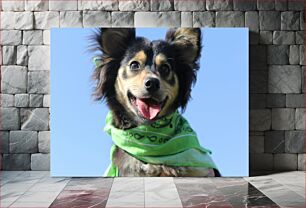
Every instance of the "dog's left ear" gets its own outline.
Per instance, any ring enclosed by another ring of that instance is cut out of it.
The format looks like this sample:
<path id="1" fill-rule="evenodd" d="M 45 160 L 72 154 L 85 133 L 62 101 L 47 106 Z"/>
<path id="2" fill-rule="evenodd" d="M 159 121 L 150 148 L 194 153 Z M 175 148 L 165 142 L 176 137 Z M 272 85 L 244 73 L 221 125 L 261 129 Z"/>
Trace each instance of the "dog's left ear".
<path id="1" fill-rule="evenodd" d="M 201 30 L 198 28 L 179 28 L 177 29 L 171 29 L 167 32 L 166 37 L 166 41 L 170 43 L 174 48 L 177 53 L 176 56 L 179 60 L 177 61 L 179 61 L 186 64 L 192 64 L 197 61 L 200 56 L 201 48 Z"/>

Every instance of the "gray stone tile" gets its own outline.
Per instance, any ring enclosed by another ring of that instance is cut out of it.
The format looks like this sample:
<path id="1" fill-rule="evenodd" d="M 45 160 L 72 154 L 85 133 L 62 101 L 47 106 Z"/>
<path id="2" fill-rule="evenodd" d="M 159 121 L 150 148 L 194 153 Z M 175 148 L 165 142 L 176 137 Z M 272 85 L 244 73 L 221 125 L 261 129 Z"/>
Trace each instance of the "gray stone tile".
<path id="1" fill-rule="evenodd" d="M 256 10 L 257 4 L 257 2 L 255 1 L 247 1 L 233 0 L 234 10 L 245 11 Z"/>
<path id="2" fill-rule="evenodd" d="M 269 85 L 268 85 L 270 94 L 271 93 L 300 93 L 301 91 L 301 77 L 302 75 L 300 66 L 286 65 L 281 66 L 273 65 L 269 67 Z"/>
<path id="3" fill-rule="evenodd" d="M 24 130 L 40 131 L 44 131 L 49 130 L 49 109 L 47 108 L 37 108 L 33 109 L 28 109 L 22 112 L 21 111 L 22 121 L 21 129 Z"/>
<path id="4" fill-rule="evenodd" d="M 281 16 L 280 12 L 276 11 L 259 11 L 259 18 L 260 30 L 280 30 L 281 26 Z"/>
<path id="5" fill-rule="evenodd" d="M 288 6 L 287 7 L 288 2 L 283 0 L 275 0 L 275 10 L 282 11 L 283 11 L 287 10 Z"/>
<path id="6" fill-rule="evenodd" d="M 305 130 L 305 109 L 303 108 L 296 108 L 295 115 L 295 129 L 300 130 Z"/>
<path id="7" fill-rule="evenodd" d="M 271 127 L 271 111 L 268 109 L 261 109 L 263 110 L 257 109 L 259 110 L 251 110 L 250 113 L 250 130 L 259 131 L 269 130 Z"/>
<path id="8" fill-rule="evenodd" d="M 298 162 L 297 159 L 298 155 L 296 154 L 285 153 L 283 154 L 275 154 L 274 157 L 274 170 L 285 171 L 292 171 L 297 170 L 298 166 Z"/>
<path id="9" fill-rule="evenodd" d="M 299 22 L 299 14 L 300 16 L 299 12 L 295 12 L 287 11 L 281 13 L 281 29 L 284 30 L 299 30 L 300 27 Z"/>
<path id="10" fill-rule="evenodd" d="M 221 11 L 228 10 L 232 10 L 233 8 L 233 1 L 231 0 L 206 0 L 206 9 L 209 10 L 223 10 Z"/>
<path id="11" fill-rule="evenodd" d="M 111 15 L 112 23 L 112 27 L 133 27 L 134 25 L 134 13 L 132 12 L 112 12 Z"/>
<path id="12" fill-rule="evenodd" d="M 27 68 L 22 66 L 2 66 L 1 71 L 1 87 L 2 93 L 13 94 L 20 93 L 24 93 L 26 92 L 27 84 Z"/>
<path id="13" fill-rule="evenodd" d="M 257 9 L 260 10 L 274 10 L 275 6 L 275 2 L 273 1 L 267 1 L 257 0 Z"/>
<path id="14" fill-rule="evenodd" d="M 103 11 L 107 10 L 108 11 L 117 11 L 118 9 L 118 4 L 119 4 L 118 0 L 106 1 L 93 1 L 83 0 L 79 0 L 78 3 L 78 9 L 81 10 L 88 10 Z"/>
<path id="15" fill-rule="evenodd" d="M 233 12 L 225 11 L 220 11 L 216 12 L 216 27 L 243 27 L 245 26 L 244 21 L 245 23 L 245 17 L 243 12 L 237 11 Z"/>
<path id="16" fill-rule="evenodd" d="M 102 11 L 84 11 L 83 14 L 83 26 L 86 27 L 109 27 L 112 25 L 111 22 L 111 14 L 110 12 Z M 123 22 L 122 21 L 122 25 L 125 26 Z M 125 21 L 128 21 L 128 19 L 123 20 Z M 120 19 L 122 20 L 124 19 Z M 126 26 L 128 26 L 127 24 Z M 126 17 L 127 19 L 127 16 Z"/>
<path id="17" fill-rule="evenodd" d="M 262 136 L 250 136 L 249 139 L 249 152 L 252 153 L 263 153 L 264 151 L 264 137 Z"/>
<path id="18" fill-rule="evenodd" d="M 180 12 L 175 11 L 171 11 L 169 12 L 135 12 L 134 21 L 134 26 L 137 27 L 179 27 L 181 24 Z"/>
<path id="19" fill-rule="evenodd" d="M 306 165 L 305 167 L 305 162 L 306 154 L 298 154 L 298 170 L 301 171 L 305 171 L 306 169 L 305 170 Z M 305 191 L 305 187 L 303 190 Z M 306 194 L 302 195 L 305 196 L 305 195 Z M 304 182 L 303 184 L 305 184 Z M 304 178 L 305 180 L 305 177 Z"/>
<path id="20" fill-rule="evenodd" d="M 275 94 L 268 94 L 266 95 L 267 101 L 266 99 L 267 104 L 266 102 L 267 107 L 274 108 L 285 107 L 286 105 L 286 95 L 284 94 L 277 93 Z"/>
<path id="21" fill-rule="evenodd" d="M 174 6 L 173 3 L 175 2 L 172 0 L 160 0 L 158 1 L 154 0 L 150 0 L 151 7 L 150 10 L 153 11 L 168 11 L 173 10 Z"/>
<path id="22" fill-rule="evenodd" d="M 265 154 L 260 153 L 258 154 L 252 153 L 254 154 L 250 154 L 250 169 L 253 170 L 273 170 L 273 155 L 271 154 L 263 153 Z"/>
<path id="23" fill-rule="evenodd" d="M 285 108 L 275 108 L 273 109 L 272 110 L 272 129 L 275 130 L 292 130 L 294 129 L 295 113 L 295 109 Z"/>
<path id="24" fill-rule="evenodd" d="M 38 141 L 37 132 L 35 131 L 10 131 L 10 153 L 36 153 L 38 150 Z"/>
<path id="25" fill-rule="evenodd" d="M 201 0 L 185 1 L 178 0 L 174 0 L 174 9 L 180 11 L 204 11 L 205 9 L 205 1 Z"/>
<path id="26" fill-rule="evenodd" d="M 250 94 L 250 109 L 262 109 L 266 107 L 266 94 Z"/>
<path id="27" fill-rule="evenodd" d="M 252 93 L 267 93 L 268 89 L 268 74 L 267 70 L 263 70 L 261 71 L 251 71 L 250 74 L 249 91 Z"/>
<path id="28" fill-rule="evenodd" d="M 60 27 L 83 27 L 83 23 L 82 22 L 83 18 L 82 13 L 81 11 L 62 11 L 64 12 L 60 12 Z"/>
<path id="29" fill-rule="evenodd" d="M 193 12 L 193 27 L 213 27 L 215 24 L 215 14 L 216 13 L 207 11 L 208 12 Z"/>
<path id="30" fill-rule="evenodd" d="M 303 131 L 286 131 L 285 134 L 285 152 L 288 153 L 304 153 L 305 147 L 305 132 Z"/>
<path id="31" fill-rule="evenodd" d="M 3 170 L 30 170 L 30 154 L 3 154 Z"/>
<path id="32" fill-rule="evenodd" d="M 272 65 L 275 64 L 279 65 L 280 64 L 284 65 L 289 63 L 289 46 L 287 45 L 272 45 L 267 47 L 267 63 Z"/>
<path id="33" fill-rule="evenodd" d="M 0 153 L 8 153 L 9 151 L 9 131 L 0 131 Z M 2 178 L 2 175 L 1 176 Z"/>
<path id="34" fill-rule="evenodd" d="M 264 148 L 266 153 L 284 153 L 285 151 L 285 135 L 284 131 L 266 131 L 265 134 L 264 144 Z"/>

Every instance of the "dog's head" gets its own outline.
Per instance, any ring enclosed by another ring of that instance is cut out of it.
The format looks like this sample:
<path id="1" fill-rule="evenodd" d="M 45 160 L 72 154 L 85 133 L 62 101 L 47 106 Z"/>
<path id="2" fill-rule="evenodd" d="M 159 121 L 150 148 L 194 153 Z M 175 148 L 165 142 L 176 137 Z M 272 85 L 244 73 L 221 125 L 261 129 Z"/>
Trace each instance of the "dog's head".
<path id="1" fill-rule="evenodd" d="M 101 64 L 95 70 L 93 78 L 97 81 L 94 93 L 95 98 L 98 100 L 105 98 L 109 106 L 115 115 L 117 120 L 123 119 L 136 125 L 145 123 L 149 123 L 170 113 L 180 107 L 184 110 L 190 97 L 191 88 L 196 79 L 196 73 L 199 67 L 198 60 L 200 56 L 201 46 L 201 29 L 189 28 L 172 29 L 167 32 L 165 40 L 150 41 L 142 37 L 136 37 L 135 33 L 135 29 L 113 29 L 102 29 L 95 35 L 95 39 L 98 43 L 98 49 L 102 52 L 101 57 Z"/>

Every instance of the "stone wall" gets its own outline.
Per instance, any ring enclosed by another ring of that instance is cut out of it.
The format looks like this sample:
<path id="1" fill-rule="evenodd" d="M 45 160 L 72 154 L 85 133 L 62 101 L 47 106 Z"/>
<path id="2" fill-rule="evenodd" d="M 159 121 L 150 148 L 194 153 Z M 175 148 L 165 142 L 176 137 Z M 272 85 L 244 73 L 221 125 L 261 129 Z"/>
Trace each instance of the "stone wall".
<path id="1" fill-rule="evenodd" d="M 304 10 L 303 0 L 170 0 L 106 0 L 102 1 L 94 0 L 71 0 L 67 1 L 51 0 L 2 0 L 1 23 L 1 48 L 2 52 L 1 75 L 1 149 L 2 169 L 7 170 L 49 170 L 50 158 L 50 130 L 49 117 L 50 99 L 49 76 L 50 64 L 49 60 L 50 54 L 50 28 L 55 27 L 230 27 L 250 27 L 250 84 L 249 88 L 250 98 L 250 169 L 252 174 L 274 171 L 291 170 L 305 170 L 304 161 L 305 152 L 304 137 L 305 130 L 304 115 Z"/>

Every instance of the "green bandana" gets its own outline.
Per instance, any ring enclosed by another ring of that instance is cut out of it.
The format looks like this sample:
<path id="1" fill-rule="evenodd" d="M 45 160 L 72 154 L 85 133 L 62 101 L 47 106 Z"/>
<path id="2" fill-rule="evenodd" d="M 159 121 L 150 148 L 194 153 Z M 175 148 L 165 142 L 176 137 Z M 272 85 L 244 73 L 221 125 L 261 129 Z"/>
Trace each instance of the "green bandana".
<path id="1" fill-rule="evenodd" d="M 154 164 L 162 164 L 170 166 L 181 166 L 204 167 L 218 169 L 210 157 L 211 151 L 200 146 L 197 136 L 185 118 L 183 118 L 177 111 L 172 114 L 156 121 L 149 125 L 143 125 L 127 130 L 123 130 L 116 128 L 112 125 L 112 114 L 108 113 L 104 130 L 111 136 L 114 143 L 111 150 L 111 160 L 116 147 L 117 146 L 124 150 L 134 157 L 144 162 Z M 115 177 L 120 175 L 118 169 L 112 162 L 103 176 Z"/>

